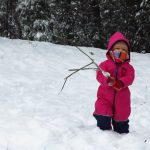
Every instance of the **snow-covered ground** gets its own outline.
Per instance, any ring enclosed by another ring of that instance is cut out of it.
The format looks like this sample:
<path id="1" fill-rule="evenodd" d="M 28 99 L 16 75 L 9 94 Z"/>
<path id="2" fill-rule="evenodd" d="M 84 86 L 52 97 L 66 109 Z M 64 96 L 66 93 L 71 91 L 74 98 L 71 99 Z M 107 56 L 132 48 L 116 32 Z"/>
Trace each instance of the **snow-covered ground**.
<path id="1" fill-rule="evenodd" d="M 59 94 L 58 94 L 62 86 L 65 77 L 71 73 L 68 69 L 78 68 L 87 64 L 91 61 L 78 50 L 74 47 L 68 46 L 57 45 L 49 43 L 18 40 L 12 40 L 4 38 L 0 38 L 0 150 L 150 150 L 150 54 L 145 54 L 131 53 L 131 63 L 134 67 L 136 71 L 136 77 L 133 85 L 130 87 L 132 95 L 132 113 L 130 119 L 130 133 L 126 135 L 121 135 L 111 131 L 101 131 L 96 126 L 96 122 L 92 115 L 96 98 L 98 83 L 95 78 L 95 70 L 80 71 L 69 78 L 63 91 Z M 95 55 L 91 55 L 98 64 L 105 59 L 105 50 L 82 47 L 82 48 L 86 53 L 93 52 Z"/>

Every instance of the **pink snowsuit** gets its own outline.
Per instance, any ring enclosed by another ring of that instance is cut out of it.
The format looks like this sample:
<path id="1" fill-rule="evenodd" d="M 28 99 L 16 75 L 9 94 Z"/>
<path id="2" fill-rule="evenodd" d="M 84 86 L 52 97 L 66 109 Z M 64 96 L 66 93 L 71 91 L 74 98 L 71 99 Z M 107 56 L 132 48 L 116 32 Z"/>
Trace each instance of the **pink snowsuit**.
<path id="1" fill-rule="evenodd" d="M 110 75 L 118 80 L 122 81 L 124 85 L 123 89 L 119 91 L 115 90 L 112 86 L 108 86 L 107 81 L 108 78 L 104 76 L 101 72 L 97 70 L 97 79 L 100 84 L 97 94 L 97 100 L 95 104 L 95 108 L 94 115 L 98 115 L 107 116 L 113 117 L 114 120 L 119 121 L 127 121 L 131 111 L 130 100 L 130 91 L 128 87 L 130 85 L 131 85 L 134 79 L 134 68 L 129 64 L 130 58 L 130 46 L 128 40 L 120 32 L 116 32 L 115 34 L 111 36 L 108 46 L 108 50 L 106 54 L 107 58 L 107 60 L 103 62 L 99 65 L 103 70 L 110 73 Z M 129 59 L 124 62 L 121 64 L 117 64 L 113 61 L 109 55 L 109 52 L 115 43 L 119 41 L 123 41 L 128 45 L 129 49 Z"/>

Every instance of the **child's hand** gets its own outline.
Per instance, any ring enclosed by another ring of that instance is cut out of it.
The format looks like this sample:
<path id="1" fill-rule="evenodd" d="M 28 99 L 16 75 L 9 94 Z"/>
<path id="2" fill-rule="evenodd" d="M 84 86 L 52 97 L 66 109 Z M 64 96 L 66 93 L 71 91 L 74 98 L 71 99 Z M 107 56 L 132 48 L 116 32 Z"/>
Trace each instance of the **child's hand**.
<path id="1" fill-rule="evenodd" d="M 116 82 L 115 78 L 113 77 L 108 77 L 107 84 L 108 82 L 108 86 L 114 86 Z"/>
<path id="2" fill-rule="evenodd" d="M 118 91 L 120 91 L 124 86 L 123 82 L 119 80 L 117 80 L 115 84 L 114 83 L 113 88 L 117 90 Z"/>

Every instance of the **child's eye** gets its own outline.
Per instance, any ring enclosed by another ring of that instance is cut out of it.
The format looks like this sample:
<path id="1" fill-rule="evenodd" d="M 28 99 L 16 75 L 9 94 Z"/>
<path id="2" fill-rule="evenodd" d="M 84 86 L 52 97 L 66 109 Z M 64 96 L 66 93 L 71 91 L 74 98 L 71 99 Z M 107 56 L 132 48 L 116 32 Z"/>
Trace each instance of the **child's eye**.
<path id="1" fill-rule="evenodd" d="M 127 52 L 127 49 L 123 49 L 125 48 L 121 49 L 126 52 Z"/>
<path id="2" fill-rule="evenodd" d="M 115 48 L 113 49 L 119 50 L 121 48 Z"/>

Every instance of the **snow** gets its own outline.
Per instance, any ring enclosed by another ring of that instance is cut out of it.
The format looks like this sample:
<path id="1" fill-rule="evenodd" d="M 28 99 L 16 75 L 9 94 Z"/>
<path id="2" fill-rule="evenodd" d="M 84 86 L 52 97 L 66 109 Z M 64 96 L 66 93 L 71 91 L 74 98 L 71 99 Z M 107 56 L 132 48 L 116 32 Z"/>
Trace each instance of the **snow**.
<path id="1" fill-rule="evenodd" d="M 149 115 L 150 113 L 150 67 L 150 54 L 131 53 L 131 63 L 134 67 L 136 71 L 136 77 L 133 85 L 130 87 L 132 96 L 132 113 L 130 117 L 130 133 L 121 135 L 111 131 L 101 131 L 96 126 L 96 122 L 92 115 L 96 98 L 97 89 L 99 85 L 95 78 L 95 70 L 80 71 L 69 78 L 62 92 L 58 94 L 63 84 L 65 77 L 71 73 L 68 69 L 78 68 L 87 64 L 91 61 L 77 49 L 75 47 L 58 45 L 44 42 L 35 42 L 19 40 L 12 40 L 5 38 L 0 38 L 0 150 L 66 150 L 128 150 L 150 150 L 150 127 L 149 129 L 150 119 Z M 92 52 L 95 54 L 91 56 L 98 63 L 104 60 L 106 51 L 100 49 L 81 47 L 87 53 Z"/>

